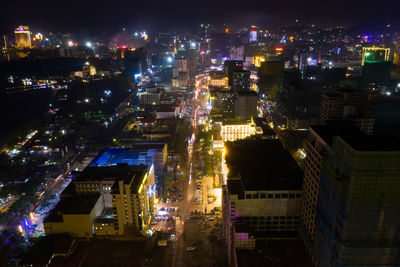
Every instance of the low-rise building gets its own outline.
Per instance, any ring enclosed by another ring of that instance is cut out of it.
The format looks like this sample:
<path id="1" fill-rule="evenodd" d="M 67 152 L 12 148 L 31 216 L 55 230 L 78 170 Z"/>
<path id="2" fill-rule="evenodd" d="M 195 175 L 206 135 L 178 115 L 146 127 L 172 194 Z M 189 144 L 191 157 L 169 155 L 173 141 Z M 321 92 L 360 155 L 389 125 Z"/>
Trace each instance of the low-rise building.
<path id="1" fill-rule="evenodd" d="M 229 141 L 234 141 L 246 138 L 259 133 L 262 132 L 260 131 L 262 130 L 257 128 L 255 123 L 251 120 L 247 122 L 242 123 L 244 122 L 235 121 L 231 120 L 233 121 L 227 121 L 221 124 L 221 134 L 220 132 L 221 137 L 224 142 Z"/>
<path id="2" fill-rule="evenodd" d="M 44 229 L 46 234 L 56 234 L 69 233 L 78 238 L 90 238 L 95 234 L 94 223 L 96 216 L 100 215 L 104 208 L 104 202 L 99 193 L 88 196 L 77 196 L 62 198 L 55 208 L 44 220 Z"/>
<path id="3" fill-rule="evenodd" d="M 44 224 L 46 234 L 70 233 L 77 237 L 92 237 L 95 235 L 105 235 L 110 236 L 130 234 L 138 235 L 145 232 L 150 222 L 154 207 L 155 193 L 155 186 L 154 169 L 153 165 L 129 165 L 125 163 L 112 166 L 100 167 L 88 167 L 76 177 L 71 187 L 73 189 L 62 195 L 59 203 L 54 210 L 45 220 Z"/>

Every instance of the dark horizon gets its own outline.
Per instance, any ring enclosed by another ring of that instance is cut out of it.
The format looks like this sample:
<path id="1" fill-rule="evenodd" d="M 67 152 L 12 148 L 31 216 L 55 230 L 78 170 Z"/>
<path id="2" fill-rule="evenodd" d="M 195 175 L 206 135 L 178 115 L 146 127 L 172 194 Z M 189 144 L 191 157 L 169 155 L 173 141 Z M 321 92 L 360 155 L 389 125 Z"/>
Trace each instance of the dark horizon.
<path id="1" fill-rule="evenodd" d="M 219 24 L 226 23 L 233 26 L 256 24 L 261 26 L 294 24 L 296 19 L 305 24 L 315 24 L 323 27 L 341 25 L 346 26 L 365 25 L 381 25 L 390 24 L 395 25 L 400 7 L 400 2 L 393 0 L 381 1 L 379 5 L 370 5 L 362 1 L 329 0 L 324 3 L 313 0 L 299 2 L 294 0 L 262 2 L 254 1 L 244 3 L 238 0 L 230 1 L 213 1 L 189 2 L 178 0 L 174 1 L 128 2 L 111 2 L 102 0 L 85 2 L 73 0 L 68 2 L 61 7 L 48 0 L 44 0 L 39 2 L 25 1 L 20 2 L 18 8 L 10 1 L 3 3 L 3 13 L 0 20 L 0 34 L 10 34 L 16 25 L 29 25 L 33 29 L 39 31 L 47 31 L 68 32 L 81 29 L 98 34 L 102 32 L 110 32 L 118 30 L 124 27 L 131 28 L 140 28 L 156 30 L 190 30 L 202 23 L 208 23 Z"/>

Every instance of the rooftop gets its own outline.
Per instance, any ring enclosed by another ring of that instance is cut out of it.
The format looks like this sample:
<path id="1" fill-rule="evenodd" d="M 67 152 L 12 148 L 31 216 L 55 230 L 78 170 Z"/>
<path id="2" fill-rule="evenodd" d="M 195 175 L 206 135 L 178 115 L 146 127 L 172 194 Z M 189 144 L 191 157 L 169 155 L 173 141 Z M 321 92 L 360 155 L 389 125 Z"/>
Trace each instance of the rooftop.
<path id="1" fill-rule="evenodd" d="M 267 120 L 262 118 L 253 118 L 254 122 L 255 122 L 257 127 L 261 127 L 262 131 L 263 131 L 263 135 L 274 135 L 275 137 L 276 133 L 273 130 L 268 124 Z"/>
<path id="2" fill-rule="evenodd" d="M 236 177 L 240 177 L 244 190 L 300 190 L 302 187 L 302 173 L 297 164 L 288 151 L 284 149 L 280 141 L 276 139 L 258 139 L 254 140 L 248 139 L 231 142 L 226 143 L 227 149 L 226 160 L 229 170 L 229 179 Z M 231 182 L 228 185 L 229 190 L 238 190 L 241 185 L 237 182 Z"/>
<path id="3" fill-rule="evenodd" d="M 238 96 L 253 96 L 257 97 L 258 96 L 257 92 L 250 90 L 248 91 L 242 91 L 238 92 Z"/>
<path id="4" fill-rule="evenodd" d="M 132 188 L 136 188 L 139 183 L 144 175 L 148 172 L 150 167 L 146 165 L 134 165 L 122 164 L 118 164 L 114 166 L 98 167 L 93 167 L 89 166 L 74 180 L 79 182 L 84 181 L 92 181 L 115 180 L 122 180 L 126 183 L 132 183 Z"/>
<path id="5" fill-rule="evenodd" d="M 348 120 L 331 120 L 333 121 L 328 121 L 326 125 L 309 126 L 319 136 L 331 147 L 333 140 L 335 136 L 338 136 L 355 150 L 360 151 L 400 151 L 400 138 L 395 136 L 383 135 L 367 135 L 363 134 L 355 127 L 353 122 Z"/>
<path id="6" fill-rule="evenodd" d="M 166 143 L 135 143 L 132 148 L 106 148 L 99 152 L 89 165 L 90 167 L 97 166 L 111 166 L 116 165 L 119 163 L 125 163 L 129 165 L 138 165 L 137 159 L 141 156 L 152 156 L 155 150 L 162 151 Z"/>
<path id="7" fill-rule="evenodd" d="M 68 197 L 62 198 L 60 200 L 56 206 L 50 214 L 45 218 L 44 222 L 62 222 L 63 218 L 62 217 L 63 214 L 89 214 L 92 210 L 99 198 L 101 194 L 96 194 L 94 195 L 86 195 L 84 196 L 80 195 L 76 195 L 72 197 Z"/>

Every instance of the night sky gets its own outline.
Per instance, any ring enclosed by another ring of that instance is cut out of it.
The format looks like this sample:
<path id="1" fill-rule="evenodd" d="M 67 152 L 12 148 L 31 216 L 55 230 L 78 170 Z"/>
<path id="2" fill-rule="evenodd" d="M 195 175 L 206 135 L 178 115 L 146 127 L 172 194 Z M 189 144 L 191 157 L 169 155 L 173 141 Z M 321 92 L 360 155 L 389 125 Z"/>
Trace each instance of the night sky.
<path id="1" fill-rule="evenodd" d="M 169 0 L 122 1 L 100 0 L 96 1 L 79 0 L 59 1 L 55 0 L 25 1 L 11 1 L 2 2 L 2 13 L 0 17 L 0 32 L 9 34 L 16 25 L 29 25 L 35 29 L 45 31 L 51 30 L 68 31 L 83 29 L 90 31 L 113 31 L 122 27 L 145 27 L 160 30 L 171 28 L 181 30 L 185 27 L 189 27 L 204 23 L 219 23 L 226 22 L 232 25 L 248 25 L 252 23 L 260 25 L 264 25 L 293 23 L 296 18 L 306 23 L 313 23 L 323 26 L 333 26 L 339 24 L 346 25 L 400 23 L 400 0 L 386 0 L 376 1 L 372 4 L 368 4 L 368 1 L 352 0 L 268 0 L 257 1 L 245 0 L 241 1 L 237 0 L 228 1 L 210 0 L 195 1 Z"/>

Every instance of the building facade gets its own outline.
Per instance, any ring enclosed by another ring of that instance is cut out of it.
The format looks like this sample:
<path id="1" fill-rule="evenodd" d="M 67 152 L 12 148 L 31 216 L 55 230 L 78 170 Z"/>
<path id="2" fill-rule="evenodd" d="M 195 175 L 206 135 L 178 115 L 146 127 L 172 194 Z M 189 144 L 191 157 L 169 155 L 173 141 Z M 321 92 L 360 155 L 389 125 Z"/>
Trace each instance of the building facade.
<path id="1" fill-rule="evenodd" d="M 323 161 L 320 178 L 319 193 L 316 210 L 316 232 L 315 241 L 318 254 L 318 266 L 398 266 L 400 250 L 399 244 L 400 240 L 400 232 L 398 228 L 400 224 L 400 142 L 397 138 L 361 135 L 343 135 L 334 135 L 328 151 L 328 158 Z"/>

